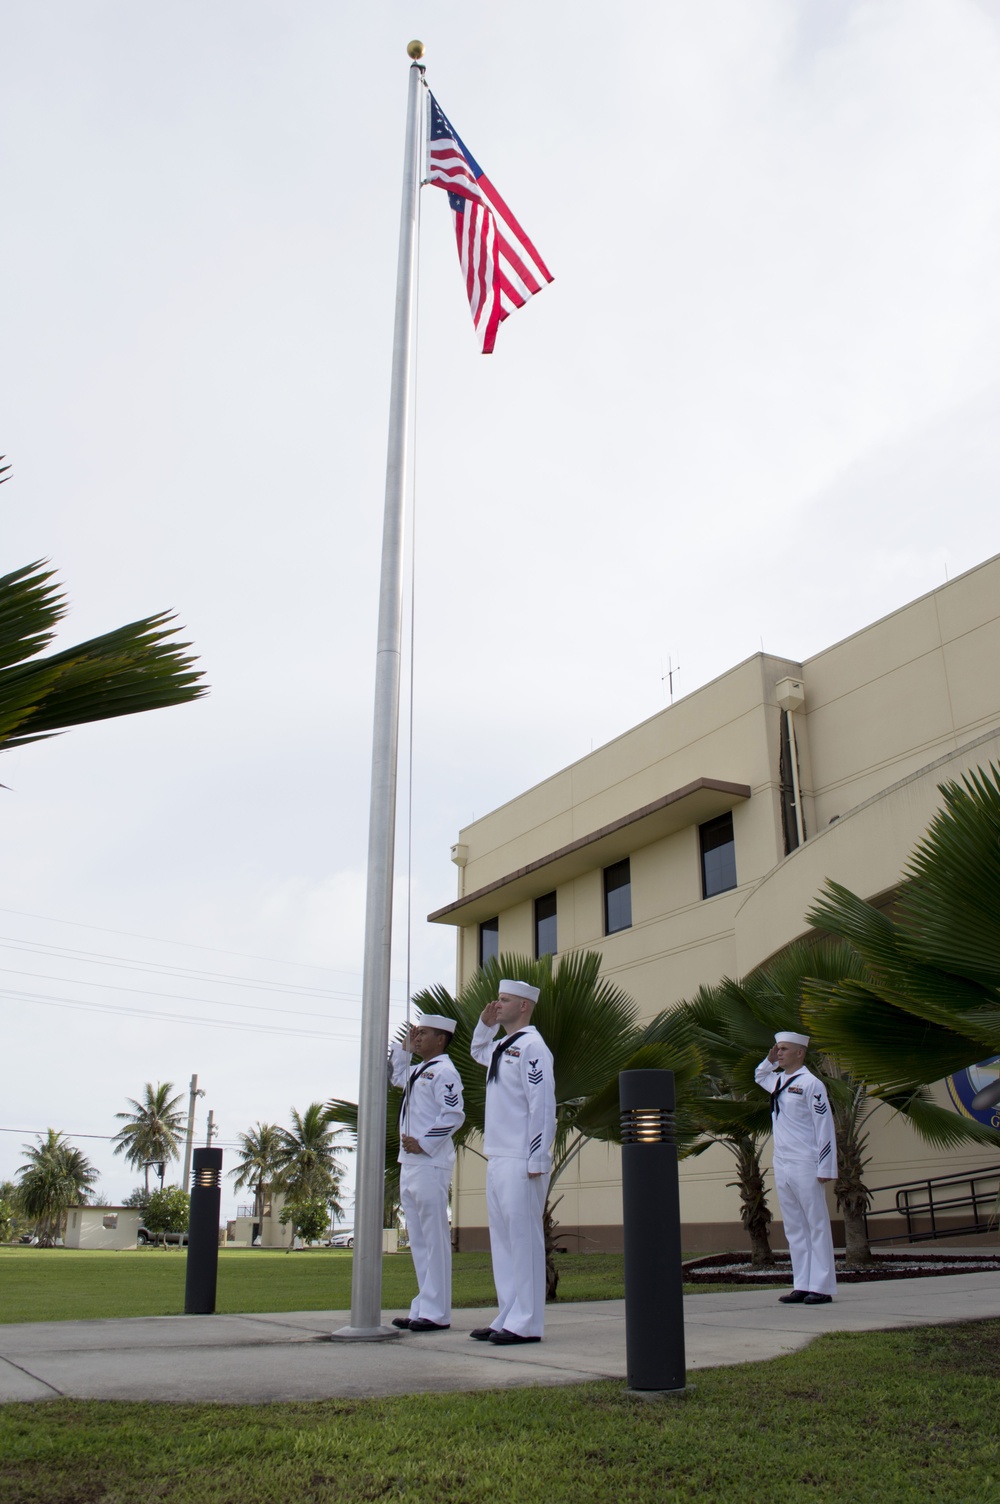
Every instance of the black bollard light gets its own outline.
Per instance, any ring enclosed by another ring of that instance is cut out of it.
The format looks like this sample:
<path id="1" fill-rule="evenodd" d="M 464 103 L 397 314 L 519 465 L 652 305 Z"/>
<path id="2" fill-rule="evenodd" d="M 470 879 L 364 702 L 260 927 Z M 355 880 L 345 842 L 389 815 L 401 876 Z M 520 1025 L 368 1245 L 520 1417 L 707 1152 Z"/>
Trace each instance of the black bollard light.
<path id="1" fill-rule="evenodd" d="M 185 1299 L 185 1314 L 214 1314 L 216 1303 L 221 1195 L 221 1179 L 223 1152 L 220 1148 L 206 1147 L 193 1150 L 193 1173 L 190 1204 Z"/>
<path id="2" fill-rule="evenodd" d="M 678 1165 L 674 1126 L 676 1099 L 673 1072 L 666 1070 L 650 1069 L 621 1072 L 619 1079 L 621 1119 L 627 1379 L 630 1390 L 681 1393 L 685 1387 L 685 1366 Z"/>

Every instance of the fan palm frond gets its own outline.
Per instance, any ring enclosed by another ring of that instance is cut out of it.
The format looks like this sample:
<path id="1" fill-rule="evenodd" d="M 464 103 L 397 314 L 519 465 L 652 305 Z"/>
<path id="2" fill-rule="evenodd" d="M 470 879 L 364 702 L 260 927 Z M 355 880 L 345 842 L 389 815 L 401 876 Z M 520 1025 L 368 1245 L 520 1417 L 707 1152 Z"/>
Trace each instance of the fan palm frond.
<path id="1" fill-rule="evenodd" d="M 52 641 L 53 629 L 65 613 L 65 602 L 43 560 L 0 577 L 0 751 L 44 738 L 69 727 L 183 703 L 201 697 L 206 691 L 187 642 L 175 640 L 174 614 L 162 611 L 46 657 L 37 656 Z"/>

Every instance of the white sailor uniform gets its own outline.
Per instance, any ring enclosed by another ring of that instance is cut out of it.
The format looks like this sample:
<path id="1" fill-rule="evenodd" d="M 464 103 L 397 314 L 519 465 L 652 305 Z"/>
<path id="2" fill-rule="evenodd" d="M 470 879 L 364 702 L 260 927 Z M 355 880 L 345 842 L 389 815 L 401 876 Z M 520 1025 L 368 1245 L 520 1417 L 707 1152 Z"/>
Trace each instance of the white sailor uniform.
<path id="1" fill-rule="evenodd" d="M 424 1153 L 408 1153 L 400 1146 L 400 1197 L 419 1289 L 409 1311 L 410 1320 L 421 1319 L 443 1326 L 450 1325 L 452 1253 L 448 1205 L 449 1188 L 456 1155 L 452 1136 L 464 1121 L 462 1080 L 447 1054 L 411 1065 L 411 1056 L 400 1044 L 393 1044 L 390 1057 L 390 1081 L 405 1091 L 400 1111 L 400 1132 L 418 1140 Z"/>
<path id="2" fill-rule="evenodd" d="M 837 1152 L 833 1115 L 825 1085 L 805 1067 L 783 1073 L 766 1059 L 755 1069 L 755 1082 L 772 1096 L 773 1165 L 777 1192 L 792 1263 L 793 1285 L 796 1290 L 831 1296 L 836 1292 L 834 1253 L 825 1189 L 817 1178 L 837 1178 Z"/>
<path id="3" fill-rule="evenodd" d="M 500 1310 L 492 1325 L 495 1330 L 505 1329 L 523 1337 L 542 1337 L 546 1289 L 543 1214 L 552 1166 L 551 1151 L 556 1129 L 556 1106 L 552 1055 L 537 1029 L 530 1025 L 495 1043 L 498 1026 L 478 1023 L 471 1044 L 472 1056 L 489 1070 L 496 1050 L 501 1050 L 493 1080 L 487 1078 L 484 1147 L 487 1158 L 487 1204 L 494 1279 Z"/>

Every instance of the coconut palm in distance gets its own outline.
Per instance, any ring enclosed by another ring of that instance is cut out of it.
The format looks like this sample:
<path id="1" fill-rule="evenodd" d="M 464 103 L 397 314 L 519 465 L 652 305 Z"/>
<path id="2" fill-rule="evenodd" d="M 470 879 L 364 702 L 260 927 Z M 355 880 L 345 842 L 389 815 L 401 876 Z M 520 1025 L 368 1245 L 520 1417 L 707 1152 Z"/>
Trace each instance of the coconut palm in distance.
<path id="1" fill-rule="evenodd" d="M 808 916 L 810 923 L 851 943 L 865 961 L 868 976 L 808 986 L 805 1013 L 811 1024 L 853 1071 L 885 1096 L 906 1095 L 1000 1053 L 1000 771 L 994 765 L 939 786 L 944 803 L 910 857 L 892 919 L 842 886 L 831 881 Z M 957 1124 L 963 1120 L 941 1108 L 933 1109 Z M 984 1137 L 995 1145 L 999 1136 L 984 1128 Z"/>
<path id="2" fill-rule="evenodd" d="M 34 1223 L 41 1246 L 52 1246 L 61 1234 L 63 1221 L 67 1208 L 78 1203 L 86 1203 L 98 1178 L 98 1172 L 81 1151 L 69 1142 L 62 1133 L 49 1128 L 45 1139 L 39 1138 L 38 1145 L 23 1145 L 27 1161 L 18 1171 L 17 1208 Z"/>
<path id="3" fill-rule="evenodd" d="M 239 1147 L 239 1162 L 228 1174 L 234 1178 L 234 1189 L 239 1190 L 245 1187 L 253 1191 L 254 1198 L 254 1219 L 258 1222 L 262 1220 L 267 1190 L 277 1176 L 285 1143 L 284 1131 L 276 1125 L 258 1122 L 254 1127 L 237 1135 Z"/>
<path id="4" fill-rule="evenodd" d="M 170 1098 L 174 1083 L 158 1083 L 155 1090 L 152 1083 L 146 1082 L 143 1100 L 127 1099 L 133 1111 L 118 1112 L 115 1118 L 125 1123 L 112 1140 L 115 1154 L 124 1154 L 128 1164 L 144 1172 L 146 1193 L 149 1189 L 149 1167 L 152 1162 L 165 1166 L 170 1160 L 179 1158 L 180 1137 L 184 1116 L 178 1105 L 183 1101 L 182 1095 Z M 163 1175 L 161 1171 L 160 1178 L 162 1187 Z"/>
<path id="5" fill-rule="evenodd" d="M 331 1127 L 332 1117 L 322 1103 L 314 1102 L 301 1114 L 293 1107 L 291 1111 L 291 1129 L 279 1129 L 280 1142 L 277 1154 L 277 1172 L 272 1185 L 283 1192 L 289 1205 L 304 1207 L 321 1200 L 336 1217 L 342 1216 L 343 1210 L 340 1200 L 340 1184 L 345 1168 L 334 1141 L 341 1129 Z M 298 1229 L 293 1215 L 292 1222 L 293 1238 Z"/>

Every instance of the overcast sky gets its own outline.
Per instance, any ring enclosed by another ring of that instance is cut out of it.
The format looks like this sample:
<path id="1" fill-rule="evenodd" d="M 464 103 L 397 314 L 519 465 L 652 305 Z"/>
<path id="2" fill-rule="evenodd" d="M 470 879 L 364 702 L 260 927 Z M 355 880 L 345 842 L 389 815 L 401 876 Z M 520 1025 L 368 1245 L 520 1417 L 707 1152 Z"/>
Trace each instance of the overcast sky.
<path id="1" fill-rule="evenodd" d="M 138 1179 L 108 1149 L 115 1114 L 148 1081 L 201 1079 L 198 1138 L 213 1107 L 225 1146 L 257 1120 L 287 1122 L 289 1107 L 356 1092 L 375 628 L 409 38 L 422 36 L 434 94 L 545 257 L 556 281 L 502 327 L 493 357 L 479 355 L 458 269 L 446 196 L 424 189 L 417 460 L 412 986 L 454 981 L 454 932 L 423 921 L 456 893 L 449 849 L 460 827 L 663 707 L 668 661 L 683 695 L 760 649 L 802 659 L 1000 550 L 1000 386 L 1000 4 L 995 0 L 662 0 L 610 9 L 586 0 L 481 5 L 393 0 L 349 8 L 323 0 L 178 0 L 165 10 L 122 0 L 0 0 L 4 76 L 0 100 L 0 448 L 15 468 L 0 492 L 4 570 L 51 558 L 71 601 L 63 646 L 164 607 L 176 610 L 213 689 L 200 704 L 73 731 L 1 759 L 0 984 L 4 1050 L 0 1179 L 14 1174 L 28 1130 L 65 1129 L 99 1166 L 105 1198 L 118 1200 Z M 403 1017 L 407 937 L 397 925 L 393 1021 Z"/>

